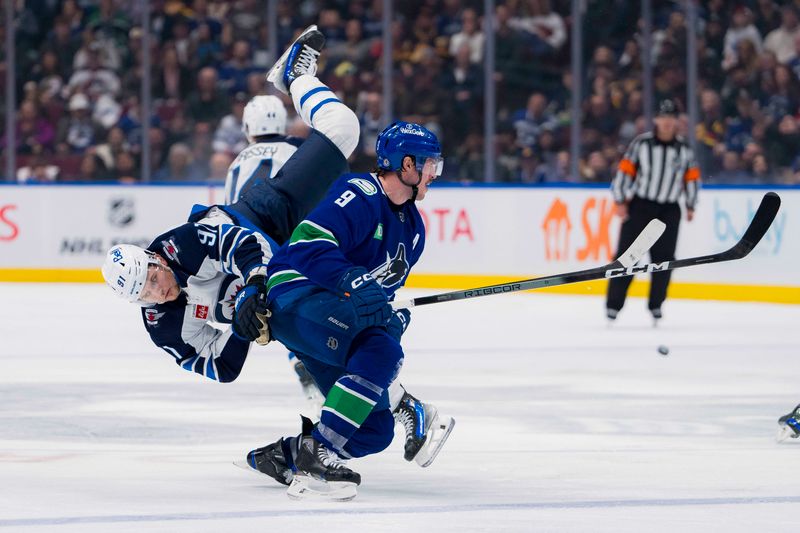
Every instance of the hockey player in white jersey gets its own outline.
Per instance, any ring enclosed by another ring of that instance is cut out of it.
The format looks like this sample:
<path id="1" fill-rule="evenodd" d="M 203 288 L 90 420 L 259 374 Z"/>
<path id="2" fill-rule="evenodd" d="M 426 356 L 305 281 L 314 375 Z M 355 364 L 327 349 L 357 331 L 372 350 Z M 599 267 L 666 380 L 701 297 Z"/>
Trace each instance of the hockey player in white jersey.
<path id="1" fill-rule="evenodd" d="M 286 136 L 287 113 L 282 102 L 278 97 L 270 95 L 259 95 L 250 100 L 244 108 L 243 117 L 243 130 L 250 144 L 240 152 L 230 166 L 225 184 L 225 204 L 232 204 L 240 199 L 242 192 L 262 179 L 272 179 L 302 143 L 302 139 L 296 137 Z"/>
<path id="2" fill-rule="evenodd" d="M 262 180 L 273 178 L 296 151 L 304 139 L 296 137 L 286 136 L 287 112 L 280 98 L 272 95 L 257 95 L 249 101 L 243 111 L 243 131 L 250 144 L 240 152 L 229 168 L 225 184 L 225 202 L 228 206 L 238 201 L 243 192 Z M 290 352 L 289 357 L 311 410 L 312 416 L 317 417 L 324 399 L 303 363 Z"/>
<path id="3" fill-rule="evenodd" d="M 232 205 L 194 206 L 188 222 L 157 236 L 146 249 L 126 244 L 116 245 L 109 250 L 102 271 L 105 280 L 118 296 L 141 306 L 143 324 L 154 343 L 172 357 L 181 368 L 220 382 L 229 382 L 236 379 L 241 371 L 252 341 L 269 342 L 269 333 L 266 318 L 266 266 L 278 244 L 287 240 L 296 226 L 321 199 L 329 186 L 347 167 L 346 159 L 358 144 L 359 126 L 355 114 L 338 100 L 327 87 L 316 78 L 316 61 L 325 39 L 312 25 L 296 40 L 279 63 L 285 74 L 279 88 L 290 93 L 299 116 L 313 129 L 310 136 L 272 179 L 264 178 L 242 191 L 240 199 Z M 406 451 L 424 451 L 428 427 L 424 417 L 417 416 L 409 423 L 399 416 L 413 398 L 400 387 L 394 394 L 397 402 L 395 416 L 407 429 Z M 273 477 L 271 471 L 262 469 L 254 460 L 250 467 Z M 211 323 L 224 324 L 222 330 Z"/>

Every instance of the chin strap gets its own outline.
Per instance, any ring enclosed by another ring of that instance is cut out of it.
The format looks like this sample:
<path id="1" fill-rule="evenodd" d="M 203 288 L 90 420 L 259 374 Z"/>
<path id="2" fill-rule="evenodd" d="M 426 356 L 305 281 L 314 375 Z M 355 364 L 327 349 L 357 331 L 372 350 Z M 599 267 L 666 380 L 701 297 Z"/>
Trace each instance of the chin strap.
<path id="1" fill-rule="evenodd" d="M 422 175 L 420 172 L 418 180 L 415 184 L 410 184 L 403 180 L 402 175 L 402 169 L 398 171 L 398 178 L 403 184 L 412 189 L 412 195 L 409 201 L 413 202 L 416 200 L 418 193 L 418 186 L 422 180 Z"/>

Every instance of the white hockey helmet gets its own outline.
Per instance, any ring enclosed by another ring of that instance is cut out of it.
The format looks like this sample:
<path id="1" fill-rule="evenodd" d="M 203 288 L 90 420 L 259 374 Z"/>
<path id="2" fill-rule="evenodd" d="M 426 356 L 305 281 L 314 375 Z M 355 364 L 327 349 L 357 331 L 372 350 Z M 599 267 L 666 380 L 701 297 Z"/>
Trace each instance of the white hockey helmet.
<path id="1" fill-rule="evenodd" d="M 106 282 L 114 291 L 117 295 L 132 303 L 140 303 L 139 298 L 147 279 L 149 265 L 160 266 L 161 264 L 154 253 L 131 244 L 120 244 L 111 248 L 107 254 L 102 269 L 102 273 Z"/>
<path id="2" fill-rule="evenodd" d="M 251 99 L 246 105 L 243 112 L 243 131 L 251 142 L 257 136 L 273 134 L 285 135 L 286 130 L 287 114 L 286 110 L 282 102 L 278 97 L 271 95 L 258 95 Z"/>

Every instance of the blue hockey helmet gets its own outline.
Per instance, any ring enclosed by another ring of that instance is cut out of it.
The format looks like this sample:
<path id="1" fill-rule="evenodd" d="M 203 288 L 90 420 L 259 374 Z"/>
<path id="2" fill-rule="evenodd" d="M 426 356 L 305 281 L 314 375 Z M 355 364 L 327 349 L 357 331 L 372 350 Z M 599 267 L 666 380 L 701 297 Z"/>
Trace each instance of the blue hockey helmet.
<path id="1" fill-rule="evenodd" d="M 378 168 L 385 170 L 394 171 L 401 168 L 403 159 L 406 155 L 414 157 L 419 169 L 428 159 L 436 163 L 435 176 L 441 175 L 442 166 L 441 147 L 436 135 L 426 128 L 418 124 L 401 121 L 397 121 L 388 126 L 378 135 L 376 144 L 377 164 Z"/>

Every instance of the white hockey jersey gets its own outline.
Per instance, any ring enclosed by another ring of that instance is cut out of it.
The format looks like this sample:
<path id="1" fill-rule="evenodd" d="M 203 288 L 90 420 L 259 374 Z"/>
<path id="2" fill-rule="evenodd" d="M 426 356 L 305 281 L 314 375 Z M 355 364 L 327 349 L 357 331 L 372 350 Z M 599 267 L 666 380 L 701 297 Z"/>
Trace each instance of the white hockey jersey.
<path id="1" fill-rule="evenodd" d="M 300 138 L 275 135 L 267 142 L 260 142 L 252 144 L 243 150 L 230 165 L 225 185 L 225 204 L 232 204 L 239 199 L 243 191 L 254 184 L 260 179 L 272 179 L 280 169 L 297 149 L 302 142 Z"/>

